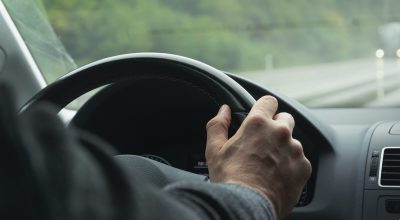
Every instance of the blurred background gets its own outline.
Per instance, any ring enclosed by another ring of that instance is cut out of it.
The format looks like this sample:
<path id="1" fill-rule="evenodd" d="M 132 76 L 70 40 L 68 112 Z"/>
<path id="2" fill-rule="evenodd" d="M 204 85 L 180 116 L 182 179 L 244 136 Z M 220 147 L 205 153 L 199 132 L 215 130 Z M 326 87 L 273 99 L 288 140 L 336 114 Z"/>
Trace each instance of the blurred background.
<path id="1" fill-rule="evenodd" d="M 400 106 L 400 0 L 394 0 L 207 0 L 103 0 L 93 1 L 67 0 L 36 0 L 26 1 L 4 0 L 47 81 L 51 82 L 72 69 L 102 58 L 124 53 L 151 51 L 177 54 L 197 59 L 222 70 L 241 75 L 262 85 L 276 90 L 296 99 L 309 107 L 363 107 Z"/>

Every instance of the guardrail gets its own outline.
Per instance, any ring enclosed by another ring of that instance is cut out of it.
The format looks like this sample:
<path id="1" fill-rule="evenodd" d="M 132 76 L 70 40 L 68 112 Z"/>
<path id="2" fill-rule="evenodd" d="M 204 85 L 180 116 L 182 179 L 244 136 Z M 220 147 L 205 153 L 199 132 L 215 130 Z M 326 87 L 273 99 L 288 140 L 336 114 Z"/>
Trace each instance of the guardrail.
<path id="1" fill-rule="evenodd" d="M 365 106 L 369 107 L 374 106 L 400 106 L 400 60 L 392 59 L 367 59 L 365 60 L 358 60 L 301 67 L 270 70 L 257 71 L 242 73 L 241 75 L 263 86 L 272 88 L 286 95 L 295 99 L 309 107 L 360 107 Z"/>

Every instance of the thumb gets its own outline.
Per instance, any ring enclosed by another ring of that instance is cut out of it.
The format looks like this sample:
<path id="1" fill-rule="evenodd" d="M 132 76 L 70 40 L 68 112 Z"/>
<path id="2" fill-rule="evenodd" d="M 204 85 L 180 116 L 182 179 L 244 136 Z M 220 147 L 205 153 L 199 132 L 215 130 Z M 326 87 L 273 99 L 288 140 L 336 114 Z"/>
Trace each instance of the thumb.
<path id="1" fill-rule="evenodd" d="M 228 131 L 231 121 L 231 111 L 228 105 L 222 105 L 217 115 L 208 122 L 206 127 L 207 129 L 207 134 L 206 155 L 206 159 L 210 158 L 214 155 L 219 152 L 223 145 L 227 142 L 228 138 Z"/>

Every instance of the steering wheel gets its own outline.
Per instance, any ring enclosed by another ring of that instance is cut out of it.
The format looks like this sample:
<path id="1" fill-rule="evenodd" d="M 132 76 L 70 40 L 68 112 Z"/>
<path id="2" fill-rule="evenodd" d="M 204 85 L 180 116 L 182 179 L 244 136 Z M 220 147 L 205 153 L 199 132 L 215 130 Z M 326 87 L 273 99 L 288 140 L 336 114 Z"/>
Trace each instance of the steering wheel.
<path id="1" fill-rule="evenodd" d="M 238 127 L 255 102 L 254 98 L 241 86 L 232 79 L 222 72 L 210 66 L 195 60 L 180 56 L 168 54 L 154 53 L 134 53 L 107 58 L 87 65 L 73 71 L 59 79 L 42 90 L 26 103 L 20 110 L 25 111 L 42 102 L 48 102 L 53 104 L 58 112 L 69 103 L 85 93 L 102 86 L 108 86 L 112 92 L 115 86 L 125 82 L 145 79 L 149 80 L 154 79 L 168 79 L 166 80 L 185 84 L 189 88 L 196 90 L 210 98 L 217 105 L 227 104 L 232 108 L 233 126 Z M 182 171 L 172 170 L 175 169 L 159 163 L 151 162 L 156 168 L 148 164 L 150 160 L 135 157 L 135 165 L 147 170 L 146 173 L 158 173 L 151 176 L 164 176 L 162 181 L 159 177 L 156 177 L 155 181 L 161 184 L 184 178 L 199 178 L 199 175 L 193 175 Z M 90 101 L 84 105 L 83 110 L 91 106 Z M 79 110 L 75 116 L 81 116 L 81 110 Z M 126 163 L 130 163 L 133 161 L 131 157 Z"/>
<path id="2" fill-rule="evenodd" d="M 69 103 L 80 96 L 96 88 L 123 80 L 126 80 L 143 77 L 157 76 L 168 77 L 186 81 L 194 85 L 204 89 L 217 101 L 222 104 L 228 104 L 232 109 L 234 113 L 242 113 L 250 110 L 255 101 L 253 97 L 241 86 L 221 71 L 201 62 L 185 57 L 175 55 L 159 53 L 134 53 L 111 57 L 97 61 L 77 69 L 65 75 L 43 89 L 27 102 L 21 109 L 21 112 L 40 102 L 49 102 L 53 104 L 58 111 L 65 107 Z"/>

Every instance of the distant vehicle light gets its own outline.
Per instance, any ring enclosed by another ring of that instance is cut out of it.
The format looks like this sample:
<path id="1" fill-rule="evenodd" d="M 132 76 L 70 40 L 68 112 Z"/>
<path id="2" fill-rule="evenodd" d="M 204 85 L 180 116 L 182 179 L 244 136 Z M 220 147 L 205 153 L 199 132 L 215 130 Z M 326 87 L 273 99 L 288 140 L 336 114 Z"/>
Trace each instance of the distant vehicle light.
<path id="1" fill-rule="evenodd" d="M 400 57 L 400 49 L 399 47 L 396 51 L 396 54 L 399 59 Z"/>
<path id="2" fill-rule="evenodd" d="M 383 49 L 380 49 L 376 50 L 376 54 L 375 52 L 376 57 L 380 59 L 384 57 L 385 54 Z M 399 53 L 399 50 L 398 51 Z"/>

